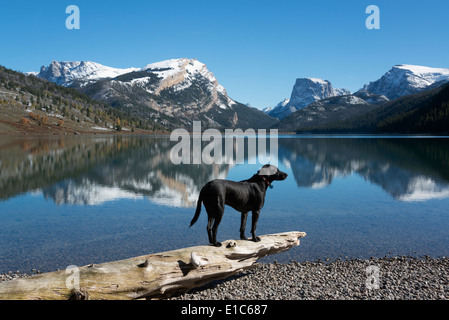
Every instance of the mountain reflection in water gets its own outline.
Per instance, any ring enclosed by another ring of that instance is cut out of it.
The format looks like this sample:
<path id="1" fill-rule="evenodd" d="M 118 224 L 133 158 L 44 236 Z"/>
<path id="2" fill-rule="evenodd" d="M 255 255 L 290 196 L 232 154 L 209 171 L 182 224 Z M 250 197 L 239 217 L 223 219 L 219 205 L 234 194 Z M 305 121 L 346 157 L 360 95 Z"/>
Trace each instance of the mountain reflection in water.
<path id="1" fill-rule="evenodd" d="M 437 198 L 449 198 L 449 147 L 447 139 L 415 138 L 331 138 L 289 139 L 280 139 L 280 161 L 285 162 L 291 169 L 299 187 L 320 188 L 330 185 L 334 179 L 343 177 L 356 173 L 369 182 L 380 186 L 395 199 L 401 201 L 416 201 Z"/>
<path id="2" fill-rule="evenodd" d="M 41 193 L 47 199 L 52 199 L 56 204 L 99 205 L 111 200 L 144 198 L 161 205 L 179 207 L 194 207 L 202 185 L 213 179 L 225 179 L 233 167 L 246 165 L 226 164 L 215 165 L 171 164 L 170 151 L 175 143 L 163 136 L 139 137 L 98 137 L 54 139 L 0 139 L 0 199 L 4 200 L 26 192 Z M 422 201 L 430 199 L 449 198 L 449 150 L 448 140 L 443 138 L 370 138 L 280 137 L 279 143 L 278 163 L 290 170 L 299 188 L 319 189 L 331 185 L 335 179 L 357 174 L 366 181 L 379 186 L 398 201 Z M 250 171 L 247 176 L 251 176 L 254 172 Z"/>

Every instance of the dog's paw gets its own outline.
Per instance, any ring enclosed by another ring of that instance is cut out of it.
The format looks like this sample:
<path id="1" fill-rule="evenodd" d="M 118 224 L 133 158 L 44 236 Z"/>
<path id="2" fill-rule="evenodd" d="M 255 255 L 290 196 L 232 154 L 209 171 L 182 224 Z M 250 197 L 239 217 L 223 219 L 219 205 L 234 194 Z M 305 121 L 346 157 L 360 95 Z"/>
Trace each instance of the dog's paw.
<path id="1" fill-rule="evenodd" d="M 212 245 L 216 247 L 221 247 L 222 245 L 222 243 L 221 242 L 217 242 Z"/>
<path id="2" fill-rule="evenodd" d="M 261 241 L 260 237 L 256 237 L 258 236 L 254 237 L 251 239 L 255 242 L 260 242 Z"/>

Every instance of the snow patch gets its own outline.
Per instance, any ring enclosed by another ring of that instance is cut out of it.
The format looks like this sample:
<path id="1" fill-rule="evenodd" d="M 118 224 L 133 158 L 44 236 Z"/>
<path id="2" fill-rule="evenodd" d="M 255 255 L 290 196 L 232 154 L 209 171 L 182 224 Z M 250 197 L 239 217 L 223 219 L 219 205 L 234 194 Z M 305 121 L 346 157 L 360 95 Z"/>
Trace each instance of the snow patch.
<path id="1" fill-rule="evenodd" d="M 329 82 L 326 80 L 321 79 L 317 78 L 313 78 L 309 77 L 307 78 L 305 78 L 311 80 L 313 82 L 327 85 Z"/>
<path id="2" fill-rule="evenodd" d="M 107 128 L 94 126 L 95 127 L 91 127 L 93 128 L 91 129 L 104 131 L 109 131 L 111 130 Z"/>

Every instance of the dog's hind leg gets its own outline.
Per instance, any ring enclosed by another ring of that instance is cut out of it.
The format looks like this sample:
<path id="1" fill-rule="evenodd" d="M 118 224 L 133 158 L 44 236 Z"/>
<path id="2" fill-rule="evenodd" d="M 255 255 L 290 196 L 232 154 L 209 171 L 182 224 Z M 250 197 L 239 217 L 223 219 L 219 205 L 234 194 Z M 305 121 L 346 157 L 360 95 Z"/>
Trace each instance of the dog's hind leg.
<path id="1" fill-rule="evenodd" d="M 217 234 L 218 227 L 220 223 L 224 213 L 224 205 L 219 202 L 217 205 L 213 205 L 207 204 L 205 205 L 208 216 L 207 231 L 209 239 L 209 243 L 213 245 L 218 247 L 221 246 L 221 243 L 217 242 L 216 238 Z"/>
<path id="2" fill-rule="evenodd" d="M 211 244 L 213 244 L 213 235 L 212 230 L 214 219 L 215 218 L 209 215 L 208 217 L 207 230 L 208 237 L 210 245 Z"/>
<path id="3" fill-rule="evenodd" d="M 242 212 L 241 214 L 241 218 L 240 235 L 240 239 L 243 240 L 247 240 L 246 236 L 245 235 L 246 224 L 248 212 Z"/>
<path id="4" fill-rule="evenodd" d="M 258 242 L 260 241 L 260 238 L 256 236 L 256 233 L 255 233 L 257 226 L 258 219 L 259 217 L 260 211 L 252 211 L 252 229 L 251 227 L 252 239 L 253 241 Z"/>
<path id="5" fill-rule="evenodd" d="M 217 247 L 220 247 L 222 244 L 219 242 L 217 242 L 217 239 L 216 239 L 218 227 L 220 223 L 223 216 L 223 211 L 218 214 L 217 215 L 214 220 L 214 223 L 212 228 L 213 242 L 212 244 Z"/>
<path id="6" fill-rule="evenodd" d="M 209 228 L 212 227 L 210 232 L 209 229 L 208 230 L 209 234 L 211 234 L 212 238 L 211 244 L 219 248 L 222 244 L 221 243 L 217 241 L 217 233 L 218 227 L 221 221 L 224 214 L 225 207 L 225 203 L 224 198 L 219 195 L 214 203 L 212 207 L 210 207 L 206 208 L 210 214 L 213 218 L 213 226 L 212 226 L 208 224 L 208 227 Z"/>

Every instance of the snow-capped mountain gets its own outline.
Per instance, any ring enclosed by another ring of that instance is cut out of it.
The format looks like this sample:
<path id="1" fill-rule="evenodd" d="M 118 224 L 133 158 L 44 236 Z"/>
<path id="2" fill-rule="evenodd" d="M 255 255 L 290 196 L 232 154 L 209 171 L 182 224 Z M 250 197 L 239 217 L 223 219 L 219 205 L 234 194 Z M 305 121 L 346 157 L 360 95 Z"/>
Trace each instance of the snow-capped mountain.
<path id="1" fill-rule="evenodd" d="M 74 82 L 89 82 L 107 78 L 114 78 L 120 75 L 139 70 L 138 68 L 130 68 L 122 69 L 105 66 L 98 63 L 87 61 L 65 61 L 59 62 L 53 60 L 49 66 L 42 66 L 39 73 L 35 73 L 36 76 L 58 84 L 64 86 L 70 86 L 74 84 Z"/>
<path id="2" fill-rule="evenodd" d="M 216 102 L 220 108 L 225 109 L 237 103 L 229 98 L 224 87 L 219 84 L 213 73 L 208 70 L 206 65 L 195 59 L 174 59 L 150 64 L 142 68 L 140 73 L 136 73 L 125 78 L 116 79 L 124 84 L 128 85 L 141 87 L 148 92 L 154 94 L 160 94 L 164 89 L 169 89 L 176 93 L 192 87 L 199 81 L 206 86 L 206 90 L 213 96 L 210 104 L 205 106 L 206 111 Z M 155 75 L 159 81 L 154 81 Z"/>
<path id="3" fill-rule="evenodd" d="M 271 116 L 282 120 L 292 113 L 316 101 L 332 97 L 351 94 L 350 90 L 342 89 L 334 89 L 329 81 L 316 78 L 298 78 L 296 81 L 292 91 L 290 99 L 286 99 L 267 113 Z"/>
<path id="4" fill-rule="evenodd" d="M 281 103 L 275 107 L 266 110 L 267 114 L 282 121 L 274 126 L 281 128 L 287 126 L 289 130 L 303 126 L 317 125 L 317 121 L 321 124 L 327 121 L 341 120 L 359 113 L 366 112 L 374 107 L 382 105 L 392 100 L 443 85 L 449 81 L 449 69 L 428 67 L 404 64 L 395 66 L 379 79 L 365 86 L 353 94 L 347 89 L 334 89 L 329 81 L 315 78 L 301 78 L 297 79 L 292 91 L 291 97 L 288 103 Z M 290 116 L 295 116 L 285 122 Z M 300 109 L 304 110 L 298 113 Z"/>
<path id="5" fill-rule="evenodd" d="M 426 66 L 404 65 L 396 65 L 379 79 L 364 86 L 363 89 L 372 93 L 381 95 L 385 95 L 388 99 L 392 100 L 406 95 L 413 94 L 428 88 L 434 85 L 442 84 L 445 82 L 449 82 L 449 69 L 425 67 Z"/>
<path id="6" fill-rule="evenodd" d="M 343 121 L 352 117 L 368 112 L 389 101 L 389 99 L 383 95 L 377 95 L 364 90 L 360 90 L 352 94 L 338 95 L 323 99 L 318 100 L 307 105 L 307 106 L 295 111 L 291 114 L 284 118 L 273 127 L 287 131 L 294 131 L 299 128 L 303 129 L 320 126 L 329 123 L 337 121 Z"/>
<path id="7" fill-rule="evenodd" d="M 192 121 L 197 120 L 202 121 L 204 127 L 249 128 L 266 128 L 275 123 L 274 119 L 257 109 L 248 107 L 231 99 L 225 89 L 208 69 L 206 65 L 195 59 L 181 58 L 152 63 L 140 68 L 117 69 L 103 66 L 93 62 L 53 62 L 47 67 L 43 67 L 37 76 L 62 85 L 75 88 L 97 100 L 102 101 L 141 118 L 148 118 L 168 127 L 191 127 Z"/>
<path id="8" fill-rule="evenodd" d="M 205 64 L 202 63 L 195 59 L 188 59 L 185 58 L 181 59 L 174 59 L 150 64 L 141 69 L 147 72 L 155 74 L 164 80 L 159 83 L 159 87 L 155 91 L 160 91 L 168 87 L 172 87 L 177 91 L 185 89 L 192 85 L 195 77 L 202 77 L 210 83 L 210 89 L 226 95 L 226 91 L 224 87 L 219 84 L 213 73 L 208 70 Z M 230 105 L 235 104 L 231 99 L 228 101 Z M 144 79 L 140 78 L 137 82 L 140 82 Z"/>
<path id="9" fill-rule="evenodd" d="M 286 117 L 290 114 L 296 111 L 296 108 L 292 106 L 288 106 L 290 100 L 288 99 L 284 99 L 284 100 L 279 103 L 279 104 L 272 108 L 270 107 L 263 110 L 265 112 L 271 116 L 271 117 L 279 119 L 282 119 Z"/>

